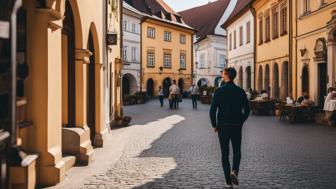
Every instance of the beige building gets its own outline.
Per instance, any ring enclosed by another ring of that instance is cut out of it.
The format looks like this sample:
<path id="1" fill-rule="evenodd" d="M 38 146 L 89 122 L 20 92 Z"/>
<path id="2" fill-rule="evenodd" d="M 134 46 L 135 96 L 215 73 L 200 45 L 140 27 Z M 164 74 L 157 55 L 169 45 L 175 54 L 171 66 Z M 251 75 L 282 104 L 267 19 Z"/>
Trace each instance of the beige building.
<path id="1" fill-rule="evenodd" d="M 293 7 L 297 7 L 293 13 L 297 26 L 297 32 L 294 40 L 294 44 L 296 43 L 295 51 L 297 64 L 297 86 L 296 88 L 298 96 L 302 95 L 304 92 L 308 93 L 311 99 L 318 105 L 323 105 L 327 90 L 328 87 L 336 87 L 336 0 L 301 0 L 293 2 Z"/>
<path id="2" fill-rule="evenodd" d="M 181 17 L 166 4 L 162 0 L 154 1 L 149 1 L 145 4 L 138 0 L 134 0 L 130 2 L 133 7 L 140 11 L 144 14 L 141 25 L 141 74 L 142 90 L 147 92 L 148 96 L 157 96 L 158 89 L 159 85 L 163 87 L 165 95 L 167 96 L 169 92 L 169 88 L 173 80 L 176 80 L 182 91 L 189 88 L 192 82 L 193 43 L 192 38 L 194 31 L 192 28 L 185 24 Z M 147 8 L 152 6 L 152 9 Z"/>
<path id="3" fill-rule="evenodd" d="M 102 147 L 104 137 L 108 130 L 108 126 L 111 120 L 121 115 L 120 90 L 120 75 L 121 71 L 120 50 L 121 40 L 120 29 L 121 1 L 106 1 L 76 0 L 57 0 L 39 1 L 23 0 L 17 15 L 17 54 L 13 62 L 17 59 L 18 71 L 15 77 L 17 81 L 16 102 L 14 98 L 14 126 L 17 121 L 18 131 L 12 143 L 19 146 L 20 154 L 17 150 L 10 154 L 11 163 L 10 174 L 10 181 L 12 188 L 35 188 L 36 185 L 43 186 L 55 185 L 64 179 L 65 172 L 74 165 L 87 165 L 92 161 L 94 147 Z M 7 65 L 10 55 L 6 50 L 11 47 L 6 42 L 6 36 L 1 34 L 0 51 L 1 57 L 0 61 L 1 65 Z M 1 84 L 4 89 L 1 93 L 1 101 L 7 98 L 6 86 L 2 84 L 8 82 L 6 72 L 1 72 Z M 108 43 L 105 38 L 106 30 L 108 34 Z M 7 114 L 11 110 L 4 110 Z M 14 41 L 16 36 L 11 36 Z M 105 23 L 109 23 L 107 28 Z"/>
<path id="4" fill-rule="evenodd" d="M 255 69 L 256 89 L 260 92 L 263 90 L 267 91 L 273 99 L 284 99 L 288 96 L 292 96 L 292 70 L 291 51 L 290 47 L 291 45 L 290 40 L 292 33 L 290 26 L 290 19 L 291 1 L 285 0 L 256 0 L 252 5 L 254 10 L 255 18 L 255 58 L 256 62 Z"/>

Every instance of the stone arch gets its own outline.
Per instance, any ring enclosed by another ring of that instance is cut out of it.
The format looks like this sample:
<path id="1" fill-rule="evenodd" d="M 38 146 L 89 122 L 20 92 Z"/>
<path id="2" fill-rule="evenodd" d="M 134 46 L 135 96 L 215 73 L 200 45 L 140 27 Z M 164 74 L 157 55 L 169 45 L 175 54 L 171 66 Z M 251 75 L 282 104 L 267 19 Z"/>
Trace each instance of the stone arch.
<path id="1" fill-rule="evenodd" d="M 163 92 L 166 98 L 167 97 L 168 97 L 170 93 L 170 86 L 172 85 L 172 81 L 171 78 L 167 77 L 162 81 L 162 86 Z"/>
<path id="2" fill-rule="evenodd" d="M 180 78 L 178 81 L 178 87 L 179 87 L 181 92 L 184 92 L 185 84 L 185 82 L 183 78 Z"/>
<path id="3" fill-rule="evenodd" d="M 272 84 L 273 82 L 272 87 L 273 97 L 274 99 L 278 99 L 279 97 L 279 67 L 277 63 L 274 63 L 273 68 L 273 80 Z"/>
<path id="4" fill-rule="evenodd" d="M 216 87 L 220 87 L 222 80 L 222 78 L 223 77 L 219 76 L 215 78 L 214 83 L 215 88 Z"/>
<path id="5" fill-rule="evenodd" d="M 263 89 L 263 70 L 262 65 L 259 65 L 258 70 L 258 79 L 257 77 L 258 83 L 258 92 L 261 93 Z"/>
<path id="6" fill-rule="evenodd" d="M 204 86 L 208 86 L 209 84 L 209 83 L 208 79 L 204 78 L 202 78 L 198 80 L 197 85 L 199 87 Z"/>
<path id="7" fill-rule="evenodd" d="M 146 90 L 147 94 L 149 97 L 153 97 L 154 95 L 154 80 L 151 78 L 149 78 L 146 83 Z"/>
<path id="8" fill-rule="evenodd" d="M 266 64 L 265 71 L 265 80 L 264 89 L 266 90 L 269 95 L 271 90 L 270 81 L 270 69 L 268 64 Z"/>
<path id="9" fill-rule="evenodd" d="M 123 86 L 122 92 L 123 96 L 128 95 L 132 95 L 136 93 L 137 91 L 137 81 L 135 76 L 130 73 L 126 73 L 125 75 L 124 73 L 123 79 L 123 83 L 122 88 Z M 124 82 L 125 80 L 125 84 Z"/>
<path id="10" fill-rule="evenodd" d="M 302 69 L 301 78 L 301 93 L 309 93 L 309 69 L 308 65 L 304 65 Z"/>
<path id="11" fill-rule="evenodd" d="M 252 82 L 251 84 L 252 80 L 252 77 L 251 66 L 247 66 L 245 70 L 246 81 L 245 86 L 245 90 L 247 90 L 251 88 Z"/>
<path id="12" fill-rule="evenodd" d="M 77 0 L 63 0 L 64 2 L 64 13 L 63 13 L 66 18 L 66 13 L 67 7 L 69 4 L 73 15 L 74 24 L 75 28 L 75 37 L 76 35 L 75 43 L 76 49 L 83 49 L 83 36 L 81 19 L 78 7 Z M 63 5 L 62 4 L 62 2 L 59 2 L 59 6 Z M 65 17 L 64 19 L 66 19 Z"/>
<path id="13" fill-rule="evenodd" d="M 238 76 L 239 76 L 238 79 L 238 84 L 242 89 L 243 87 L 243 70 L 242 66 L 239 67 Z"/>

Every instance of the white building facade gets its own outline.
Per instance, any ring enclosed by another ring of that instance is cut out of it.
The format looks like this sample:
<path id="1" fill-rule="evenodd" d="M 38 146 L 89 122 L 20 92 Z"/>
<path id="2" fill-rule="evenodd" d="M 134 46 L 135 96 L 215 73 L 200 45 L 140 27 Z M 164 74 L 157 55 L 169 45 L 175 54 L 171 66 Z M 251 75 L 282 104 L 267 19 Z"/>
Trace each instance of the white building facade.
<path id="1" fill-rule="evenodd" d="M 246 10 L 244 14 L 243 14 L 237 18 L 231 23 L 226 27 L 228 35 L 228 41 L 227 39 L 228 49 L 228 62 L 227 67 L 234 67 L 237 71 L 238 74 L 235 83 L 245 90 L 251 89 L 255 89 L 254 82 L 254 17 L 250 10 Z"/>
<path id="2" fill-rule="evenodd" d="M 123 75 L 123 87 L 122 91 L 123 95 L 131 95 L 139 91 L 140 91 L 141 61 L 140 55 L 141 53 L 141 25 L 142 13 L 135 9 L 124 1 L 123 8 L 123 19 L 122 21 L 123 39 L 122 57 L 123 61 L 123 71 L 122 69 Z"/>

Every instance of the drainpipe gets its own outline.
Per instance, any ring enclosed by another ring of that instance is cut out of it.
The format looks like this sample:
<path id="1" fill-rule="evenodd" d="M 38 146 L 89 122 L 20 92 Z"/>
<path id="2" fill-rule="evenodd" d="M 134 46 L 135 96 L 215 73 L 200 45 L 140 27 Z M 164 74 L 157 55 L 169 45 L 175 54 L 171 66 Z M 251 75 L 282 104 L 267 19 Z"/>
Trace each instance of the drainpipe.
<path id="1" fill-rule="evenodd" d="M 254 6 L 250 5 L 250 10 L 254 18 L 254 24 L 253 22 L 254 30 L 254 35 L 253 33 L 254 40 L 253 38 L 254 44 L 254 53 L 253 51 L 254 59 L 254 65 L 253 69 L 254 77 L 254 90 L 256 90 L 256 84 L 257 76 L 258 74 L 256 73 L 257 63 L 257 21 L 256 10 L 252 7 Z"/>

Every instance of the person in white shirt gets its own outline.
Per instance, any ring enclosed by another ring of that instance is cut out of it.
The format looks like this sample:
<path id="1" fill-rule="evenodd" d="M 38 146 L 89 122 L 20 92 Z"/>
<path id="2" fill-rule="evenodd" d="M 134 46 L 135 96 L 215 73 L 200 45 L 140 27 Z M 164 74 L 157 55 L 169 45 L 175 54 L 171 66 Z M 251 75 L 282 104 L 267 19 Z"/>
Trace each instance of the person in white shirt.
<path id="1" fill-rule="evenodd" d="M 169 90 L 170 92 L 172 103 L 172 107 L 173 109 L 177 109 L 178 107 L 178 96 L 180 93 L 180 89 L 176 84 L 176 80 L 173 80 L 173 84 L 171 85 Z"/>
<path id="2" fill-rule="evenodd" d="M 161 107 L 163 107 L 164 103 L 164 94 L 163 90 L 161 86 L 159 86 L 159 88 L 158 95 Z"/>
<path id="3" fill-rule="evenodd" d="M 193 109 L 197 109 L 197 98 L 199 94 L 199 88 L 194 84 L 193 83 L 189 90 L 192 100 Z"/>
<path id="4" fill-rule="evenodd" d="M 328 125 L 333 126 L 335 126 L 336 124 L 336 93 L 335 89 L 331 88 L 328 89 L 328 94 L 325 100 L 324 107 L 325 115 L 328 122 Z"/>

